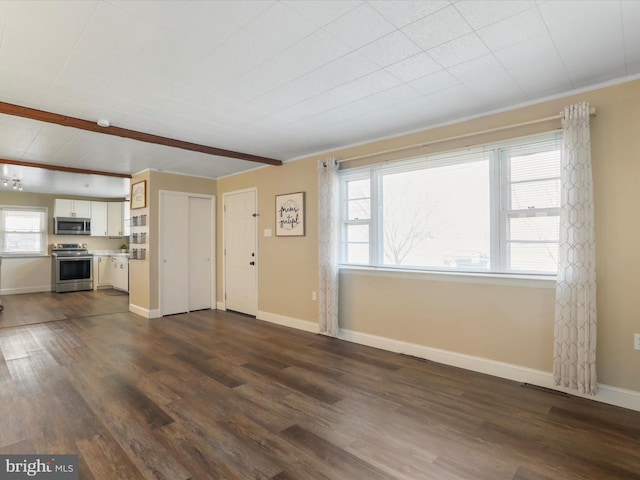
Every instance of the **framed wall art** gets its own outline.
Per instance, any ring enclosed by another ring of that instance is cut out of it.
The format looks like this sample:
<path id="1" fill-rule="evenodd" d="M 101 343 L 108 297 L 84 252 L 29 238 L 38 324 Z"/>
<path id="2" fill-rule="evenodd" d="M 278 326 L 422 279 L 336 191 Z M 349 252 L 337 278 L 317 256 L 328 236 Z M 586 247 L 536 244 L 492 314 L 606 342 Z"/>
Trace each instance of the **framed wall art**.
<path id="1" fill-rule="evenodd" d="M 305 236 L 305 192 L 297 192 L 288 194 L 276 195 L 275 199 L 276 217 L 276 236 Z"/>
<path id="2" fill-rule="evenodd" d="M 131 209 L 146 208 L 146 180 L 141 181 L 131 185 L 130 207 Z"/>

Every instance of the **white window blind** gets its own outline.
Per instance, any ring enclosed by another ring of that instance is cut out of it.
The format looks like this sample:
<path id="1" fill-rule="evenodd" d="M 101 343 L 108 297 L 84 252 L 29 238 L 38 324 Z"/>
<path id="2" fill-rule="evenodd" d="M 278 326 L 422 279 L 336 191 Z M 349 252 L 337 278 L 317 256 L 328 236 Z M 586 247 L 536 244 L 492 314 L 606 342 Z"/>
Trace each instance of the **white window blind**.
<path id="1" fill-rule="evenodd" d="M 34 254 L 41 255 L 46 254 L 47 244 L 47 209 L 36 207 L 25 207 L 3 206 L 0 209 L 0 227 L 3 255 L 20 254 Z"/>

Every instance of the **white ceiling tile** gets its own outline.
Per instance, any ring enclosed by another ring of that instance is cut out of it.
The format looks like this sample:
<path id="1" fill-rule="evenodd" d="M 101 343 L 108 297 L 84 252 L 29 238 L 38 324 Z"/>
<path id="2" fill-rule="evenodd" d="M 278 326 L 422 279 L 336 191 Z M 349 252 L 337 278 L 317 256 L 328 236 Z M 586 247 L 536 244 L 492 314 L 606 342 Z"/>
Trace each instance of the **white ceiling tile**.
<path id="1" fill-rule="evenodd" d="M 603 28 L 610 28 L 616 25 L 620 25 L 620 20 L 621 14 L 619 1 L 603 0 L 591 0 L 578 2 L 568 1 L 552 1 L 542 4 L 538 7 L 545 22 L 548 28 L 551 33 L 558 32 L 569 29 L 576 31 L 582 30 L 585 35 Z"/>
<path id="2" fill-rule="evenodd" d="M 448 71 L 456 77 L 460 82 L 465 83 L 469 82 L 473 80 L 501 74 L 505 73 L 505 69 L 492 53 L 462 63 L 449 68 Z"/>
<path id="3" fill-rule="evenodd" d="M 501 0 L 485 0 L 481 1 L 473 0 L 461 0 L 455 3 L 456 8 L 470 25 L 475 29 L 481 28 L 524 11 L 535 7 L 536 3 L 532 0 L 511 0 L 507 1 Z"/>
<path id="4" fill-rule="evenodd" d="M 155 76 L 171 79 L 194 65 L 209 52 L 209 48 L 202 45 L 192 40 L 179 36 L 167 30 L 158 33 L 156 37 L 152 39 L 138 55 L 135 60 L 134 65 L 135 68 Z"/>
<path id="5" fill-rule="evenodd" d="M 263 0 L 259 1 L 253 0 L 199 0 L 196 3 L 213 12 L 214 15 L 224 18 L 225 21 L 240 27 L 246 25 L 254 19 L 272 7 L 276 3 L 275 0 Z"/>
<path id="6" fill-rule="evenodd" d="M 363 4 L 363 1 L 352 1 L 348 0 L 332 1 L 289 0 L 285 0 L 281 2 L 318 26 L 324 26 L 336 20 L 355 8 Z"/>
<path id="7" fill-rule="evenodd" d="M 400 85 L 341 106 L 314 116 L 304 119 L 301 123 L 312 126 L 316 128 L 323 128 L 329 123 L 333 123 L 338 122 L 384 109 L 399 103 L 403 103 L 421 96 L 416 90 L 405 85 Z"/>
<path id="8" fill-rule="evenodd" d="M 52 124 L 43 124 L 43 127 L 25 152 L 24 159 L 31 161 L 49 161 L 61 150 L 78 136 L 81 131 L 76 129 L 61 126 Z"/>
<path id="9" fill-rule="evenodd" d="M 380 66 L 384 67 L 398 62 L 414 55 L 422 51 L 415 43 L 410 40 L 401 32 L 396 31 L 363 47 L 359 51 L 368 58 L 375 62 Z"/>
<path id="10" fill-rule="evenodd" d="M 471 32 L 471 28 L 458 12 L 453 6 L 449 6 L 403 28 L 402 31 L 411 39 L 424 49 L 427 50 L 450 41 Z"/>
<path id="11" fill-rule="evenodd" d="M 283 106 L 287 107 L 331 89 L 359 78 L 378 70 L 377 65 L 356 51 L 342 57 L 300 77 L 252 102 L 252 107 L 268 112 L 273 112 L 281 110 Z"/>
<path id="12" fill-rule="evenodd" d="M 280 87 L 339 58 L 352 50 L 334 37 L 323 31 L 318 31 L 309 36 L 247 73 L 217 92 L 216 95 L 227 97 L 239 97 L 237 103 L 243 103 L 252 100 Z"/>
<path id="13" fill-rule="evenodd" d="M 5 3 L 0 10 L 6 18 L 3 24 L 4 30 L 2 34 L 0 53 L 0 66 L 36 76 L 54 78 L 60 70 L 96 6 L 96 2 L 88 1 L 77 5 L 78 9 L 69 9 L 70 2 L 17 2 Z M 49 25 L 62 25 L 66 27 L 49 31 Z"/>
<path id="14" fill-rule="evenodd" d="M 401 28 L 422 18 L 446 7 L 452 3 L 447 0 L 435 0 L 431 1 L 417 0 L 375 0 L 368 3 L 397 27 Z"/>
<path id="15" fill-rule="evenodd" d="M 441 65 L 446 68 L 468 61 L 472 59 L 486 55 L 489 51 L 485 44 L 481 41 L 475 33 L 470 33 L 439 46 L 433 48 L 428 51 L 432 58 Z"/>
<path id="16" fill-rule="evenodd" d="M 429 95 L 435 92 L 447 89 L 460 84 L 458 80 L 446 70 L 442 70 L 413 81 L 408 84 L 423 95 Z"/>
<path id="17" fill-rule="evenodd" d="M 129 0 L 125 1 L 117 0 L 104 0 L 114 7 L 125 11 L 140 18 L 142 18 L 159 26 L 163 27 L 174 21 L 179 14 L 181 10 L 188 8 L 192 2 L 186 2 L 182 0 L 164 0 L 154 5 L 154 8 L 149 8 L 149 4 L 148 0 Z"/>
<path id="18" fill-rule="evenodd" d="M 0 74 L 1 84 L 0 97 L 5 101 L 9 101 L 9 99 L 14 98 L 18 104 L 25 105 L 26 102 L 30 105 L 39 104 L 43 101 L 52 83 L 52 79 L 31 75 L 18 69 L 6 68 L 0 65 Z"/>
<path id="19" fill-rule="evenodd" d="M 330 33 L 353 48 L 359 48 L 394 31 L 395 27 L 368 4 L 362 4 L 326 26 L 325 29 Z"/>
<path id="20" fill-rule="evenodd" d="M 98 76 L 109 77 L 128 66 L 154 37 L 158 34 L 160 28 L 153 24 L 105 3 L 99 3 L 68 60 L 64 69 L 70 69 L 80 72 L 90 73 Z"/>
<path id="21" fill-rule="evenodd" d="M 626 71 L 624 48 L 624 41 L 621 29 L 607 29 L 603 28 L 591 32 L 587 35 L 581 34 L 582 29 L 575 30 L 571 28 L 558 32 L 552 33 L 552 39 L 575 87 L 602 82 L 607 79 L 624 76 Z"/>
<path id="22" fill-rule="evenodd" d="M 420 53 L 386 68 L 387 71 L 403 82 L 408 82 L 441 70 L 443 68 L 426 53 Z"/>
<path id="23" fill-rule="evenodd" d="M 234 80 L 244 73 L 248 72 L 282 51 L 295 45 L 304 38 L 313 33 L 317 27 L 293 11 L 280 4 L 276 4 L 250 22 L 248 27 L 241 30 L 204 58 L 199 63 L 176 78 L 176 82 L 184 86 L 211 94 L 216 88 Z"/>
<path id="24" fill-rule="evenodd" d="M 240 29 L 245 24 L 229 20 L 222 8 L 214 10 L 214 6 L 220 7 L 224 2 L 205 2 L 201 3 L 180 1 L 182 8 L 178 9 L 170 22 L 164 27 L 179 36 L 193 40 L 199 44 L 200 48 L 209 49 L 216 48 Z M 255 2 L 262 4 L 267 4 L 267 2 Z"/>
<path id="25" fill-rule="evenodd" d="M 476 78 L 464 85 L 492 109 L 497 109 L 516 104 L 525 96 L 523 91 L 507 72 L 503 70 L 502 72 L 496 72 L 480 78 Z"/>
<path id="26" fill-rule="evenodd" d="M 43 124 L 39 122 L 33 122 L 23 118 L 0 114 L 0 149 L 2 156 L 11 159 L 21 159 L 32 143 L 37 136 Z"/>
<path id="27" fill-rule="evenodd" d="M 532 8 L 513 16 L 492 24 L 477 31 L 478 35 L 491 50 L 499 50 L 547 33 L 547 28 L 537 8 Z"/>

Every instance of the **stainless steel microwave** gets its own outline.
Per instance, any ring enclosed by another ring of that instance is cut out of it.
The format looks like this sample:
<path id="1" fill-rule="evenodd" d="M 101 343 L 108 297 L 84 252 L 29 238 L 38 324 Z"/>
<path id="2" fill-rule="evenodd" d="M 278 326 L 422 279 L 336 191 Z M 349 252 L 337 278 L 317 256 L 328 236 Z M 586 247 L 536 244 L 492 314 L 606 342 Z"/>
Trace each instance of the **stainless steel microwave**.
<path id="1" fill-rule="evenodd" d="M 56 217 L 54 220 L 54 234 L 59 235 L 91 235 L 91 227 L 90 229 L 91 222 L 89 218 L 78 218 Z"/>

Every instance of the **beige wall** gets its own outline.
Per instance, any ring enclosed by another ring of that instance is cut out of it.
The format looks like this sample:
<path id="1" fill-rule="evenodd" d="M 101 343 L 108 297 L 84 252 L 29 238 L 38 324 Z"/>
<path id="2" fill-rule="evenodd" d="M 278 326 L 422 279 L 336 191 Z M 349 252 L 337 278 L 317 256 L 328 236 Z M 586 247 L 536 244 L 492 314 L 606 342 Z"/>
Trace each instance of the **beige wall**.
<path id="1" fill-rule="evenodd" d="M 317 303 L 311 300 L 311 291 L 318 289 L 316 211 L 317 182 L 316 161 L 333 156 L 342 159 L 385 151 L 408 145 L 427 145 L 412 150 L 344 163 L 343 168 L 371 162 L 485 143 L 560 128 L 558 120 L 441 143 L 437 140 L 558 115 L 565 105 L 585 100 L 598 110 L 591 120 L 597 248 L 598 314 L 598 370 L 600 383 L 640 391 L 640 352 L 633 349 L 633 332 L 640 332 L 640 262 L 636 247 L 640 232 L 640 187 L 640 81 L 634 81 L 452 125 L 324 154 L 275 167 L 268 167 L 218 181 L 219 206 L 225 192 L 257 186 L 259 197 L 259 311 L 317 322 Z M 400 277 L 383 273 L 346 271 L 341 274 L 341 327 L 364 333 L 546 371 L 551 370 L 554 289 L 545 286 L 453 282 L 427 275 Z M 261 235 L 265 228 L 274 228 L 274 195 L 298 191 L 307 191 L 307 236 L 303 238 L 266 238 Z M 218 246 L 222 245 L 222 217 L 218 214 Z M 219 296 L 222 292 L 222 271 L 218 268 Z"/>
<path id="2" fill-rule="evenodd" d="M 159 309 L 159 246 L 158 224 L 160 191 L 168 191 L 212 195 L 216 195 L 216 180 L 206 178 L 189 176 L 153 171 L 146 171 L 132 177 L 132 184 L 145 180 L 147 187 L 147 207 L 143 209 L 132 210 L 132 215 L 148 214 L 148 234 L 147 258 L 143 260 L 131 260 L 130 265 L 130 303 L 146 310 L 155 311 Z"/>
<path id="3" fill-rule="evenodd" d="M 317 265 L 317 177 L 314 162 L 300 161 L 290 163 L 280 167 L 267 167 L 258 169 L 248 173 L 225 178 L 218 180 L 218 260 L 222 258 L 223 239 L 222 210 L 225 193 L 257 186 L 258 200 L 258 310 L 294 318 L 313 321 L 317 321 L 317 303 L 311 300 L 312 291 L 317 291 L 318 270 Z M 305 191 L 306 233 L 305 237 L 275 237 L 275 195 Z M 223 263 L 221 259 L 218 263 L 218 298 L 223 298 Z M 264 237 L 264 229 L 272 229 L 272 237 Z"/>

